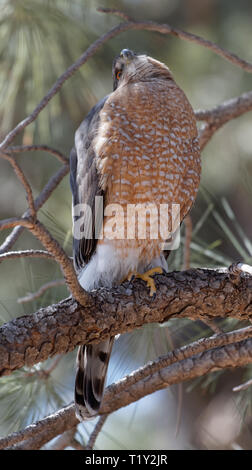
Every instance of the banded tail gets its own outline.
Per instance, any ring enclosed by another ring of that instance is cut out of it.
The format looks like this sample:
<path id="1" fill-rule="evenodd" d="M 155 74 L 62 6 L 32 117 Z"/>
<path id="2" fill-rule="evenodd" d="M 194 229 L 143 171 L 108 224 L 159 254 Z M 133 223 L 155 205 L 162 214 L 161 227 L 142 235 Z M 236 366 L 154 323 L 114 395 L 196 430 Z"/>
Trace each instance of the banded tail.
<path id="1" fill-rule="evenodd" d="M 92 345 L 80 346 L 78 350 L 77 359 L 77 368 L 75 384 L 75 399 L 76 415 L 81 420 L 89 415 L 93 416 L 97 414 L 101 405 L 109 361 L 114 340 L 114 336 L 97 344 Z"/>

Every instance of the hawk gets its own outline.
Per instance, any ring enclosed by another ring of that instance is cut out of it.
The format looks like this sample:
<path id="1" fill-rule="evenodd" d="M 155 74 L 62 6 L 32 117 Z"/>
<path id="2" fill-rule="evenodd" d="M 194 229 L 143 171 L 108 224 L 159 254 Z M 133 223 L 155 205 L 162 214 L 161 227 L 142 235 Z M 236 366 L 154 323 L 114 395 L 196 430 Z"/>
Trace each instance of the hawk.
<path id="1" fill-rule="evenodd" d="M 169 68 L 164 64 L 144 54 L 137 54 L 128 49 L 123 49 L 113 63 L 113 91 L 94 106 L 75 133 L 75 144 L 70 157 L 70 180 L 73 199 L 73 228 L 74 232 L 73 249 L 74 263 L 80 285 L 88 291 L 101 287 L 111 287 L 135 276 L 142 278 L 150 288 L 150 295 L 155 294 L 154 274 L 168 269 L 164 253 L 164 237 L 159 234 L 151 238 L 151 209 L 145 221 L 138 213 L 138 230 L 132 231 L 133 224 L 136 220 L 136 214 L 131 212 L 133 207 L 141 205 L 147 209 L 162 205 L 166 207 L 173 203 L 179 205 L 179 225 L 190 210 L 195 200 L 200 180 L 201 164 L 195 115 L 184 93 L 175 82 Z M 111 352 L 114 338 L 109 338 L 97 344 L 80 346 L 78 351 L 75 390 L 76 415 L 81 420 L 88 415 L 96 415 L 101 405 L 109 359 Z M 116 225 L 120 225 L 120 236 L 114 236 L 114 210 L 119 209 Z M 139 234 L 144 225 L 147 237 Z"/>

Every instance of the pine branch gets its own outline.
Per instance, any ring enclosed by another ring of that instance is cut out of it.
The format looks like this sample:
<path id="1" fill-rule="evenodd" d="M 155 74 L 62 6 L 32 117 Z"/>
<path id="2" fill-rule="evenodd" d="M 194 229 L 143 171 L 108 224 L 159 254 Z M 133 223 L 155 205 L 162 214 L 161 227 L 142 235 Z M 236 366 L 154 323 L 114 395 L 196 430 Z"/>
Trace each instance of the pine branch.
<path id="1" fill-rule="evenodd" d="M 157 288 L 157 294 L 154 300 L 150 298 L 148 289 L 143 281 L 135 280 L 131 283 L 125 283 L 117 288 L 107 289 L 103 288 L 93 292 L 88 297 L 89 302 L 84 308 L 71 297 L 56 304 L 41 309 L 32 315 L 20 317 L 0 327 L 0 375 L 8 374 L 24 365 L 32 365 L 58 353 L 65 353 L 74 349 L 77 345 L 98 342 L 108 337 L 133 330 L 147 323 L 157 322 L 161 323 L 175 317 L 205 320 L 211 320 L 217 317 L 232 317 L 241 320 L 249 320 L 252 316 L 252 277 L 244 273 L 235 282 L 231 281 L 228 270 L 193 269 L 182 272 L 174 272 L 164 275 L 156 275 L 155 280 Z"/>
<path id="2" fill-rule="evenodd" d="M 199 141 L 201 152 L 211 138 L 218 129 L 231 120 L 236 118 L 247 112 L 252 111 L 252 91 L 249 91 L 235 98 L 226 101 L 215 107 L 210 110 L 199 110 L 195 111 L 196 119 L 200 121 L 205 121 L 203 128 L 199 132 Z"/>
<path id="3" fill-rule="evenodd" d="M 158 32 L 162 34 L 170 34 L 180 39 L 195 43 L 208 49 L 209 49 L 218 55 L 224 58 L 235 65 L 245 70 L 250 73 L 252 73 L 252 64 L 247 61 L 240 58 L 235 54 L 221 47 L 215 43 L 209 40 L 203 38 L 197 35 L 180 30 L 171 26 L 167 24 L 159 24 L 152 21 L 136 21 L 131 18 L 127 15 L 126 17 L 123 11 L 122 13 L 120 10 L 107 8 L 98 8 L 98 11 L 108 14 L 114 14 L 124 18 L 129 22 L 125 23 L 121 23 L 118 27 L 123 28 L 123 31 L 129 30 L 129 29 L 154 31 Z"/>
<path id="4" fill-rule="evenodd" d="M 18 153 L 34 151 L 43 151 L 51 154 L 55 156 L 61 162 L 66 165 L 68 165 L 69 161 L 67 157 L 60 152 L 60 151 L 49 146 L 45 145 L 33 144 L 35 145 L 24 145 L 8 147 L 7 148 L 4 153 L 9 153 L 13 154 L 14 153 Z"/>
<path id="5" fill-rule="evenodd" d="M 31 226 L 32 225 L 30 220 L 26 217 L 12 217 L 12 218 L 0 220 L 0 230 L 5 230 L 10 228 L 19 226 L 24 227 L 30 228 Z"/>
<path id="6" fill-rule="evenodd" d="M 53 255 L 52 255 L 48 252 L 44 250 L 35 250 L 31 249 L 29 250 L 25 250 L 13 251 L 1 254 L 0 255 L 0 262 L 11 259 L 15 259 L 24 257 L 39 258 L 50 259 L 54 259 Z"/>
<path id="7" fill-rule="evenodd" d="M 102 407 L 99 415 L 107 415 L 150 394 L 174 384 L 194 379 L 218 369 L 240 367 L 252 362 L 252 341 L 250 328 L 250 338 L 241 340 L 245 333 L 239 329 L 237 336 L 223 335 L 222 346 L 220 341 L 216 336 L 216 346 L 212 347 L 213 336 L 208 343 L 206 338 L 203 346 L 202 340 L 197 352 L 197 342 L 181 348 L 185 351 L 176 358 L 178 351 L 171 352 L 168 356 L 173 355 L 173 360 L 166 367 L 162 358 L 134 372 L 106 388 Z M 27 427 L 23 430 L 12 434 L 0 440 L 0 449 L 38 449 L 55 437 L 71 429 L 78 424 L 74 409 L 74 405 L 70 404 L 53 414 Z M 148 366 L 148 374 L 143 373 Z M 238 341 L 230 342 L 236 337 Z M 230 334 L 235 335 L 235 331 Z"/>

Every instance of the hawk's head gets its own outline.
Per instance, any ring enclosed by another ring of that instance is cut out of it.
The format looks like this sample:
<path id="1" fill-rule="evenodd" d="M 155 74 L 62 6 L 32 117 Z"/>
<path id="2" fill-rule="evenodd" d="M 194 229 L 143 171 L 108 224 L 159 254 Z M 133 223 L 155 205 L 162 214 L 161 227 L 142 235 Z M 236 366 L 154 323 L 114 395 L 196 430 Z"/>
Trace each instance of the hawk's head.
<path id="1" fill-rule="evenodd" d="M 160 78 L 169 79 L 173 79 L 170 71 L 166 65 L 146 55 L 140 54 L 139 55 L 128 49 L 123 49 L 120 54 L 114 59 L 112 68 L 113 80 L 113 90 L 116 90 L 118 87 L 131 81 L 148 81 L 152 79 Z"/>

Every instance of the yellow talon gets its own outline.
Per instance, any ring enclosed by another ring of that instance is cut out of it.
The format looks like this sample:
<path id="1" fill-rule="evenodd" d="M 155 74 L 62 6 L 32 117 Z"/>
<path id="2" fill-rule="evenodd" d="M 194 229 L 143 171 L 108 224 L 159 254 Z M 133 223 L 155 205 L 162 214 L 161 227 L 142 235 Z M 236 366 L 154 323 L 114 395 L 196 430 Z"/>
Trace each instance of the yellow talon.
<path id="1" fill-rule="evenodd" d="M 163 269 L 160 267 L 156 267 L 149 270 L 142 274 L 135 272 L 130 272 L 128 276 L 127 275 L 127 280 L 130 281 L 135 277 L 141 279 L 146 282 L 148 287 L 150 288 L 150 296 L 152 297 L 156 292 L 156 288 L 154 280 L 150 277 L 156 274 L 161 274 L 163 273 Z"/>

